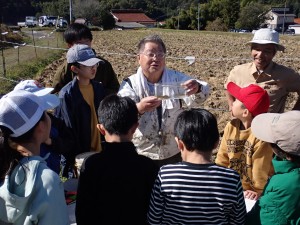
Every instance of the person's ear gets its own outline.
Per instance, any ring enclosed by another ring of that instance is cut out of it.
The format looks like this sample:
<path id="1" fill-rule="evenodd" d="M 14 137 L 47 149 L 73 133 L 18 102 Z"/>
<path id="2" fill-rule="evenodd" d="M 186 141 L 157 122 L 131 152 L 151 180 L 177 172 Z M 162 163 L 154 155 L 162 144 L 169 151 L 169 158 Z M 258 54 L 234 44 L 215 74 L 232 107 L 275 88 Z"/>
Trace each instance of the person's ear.
<path id="1" fill-rule="evenodd" d="M 105 136 L 106 132 L 106 131 L 103 125 L 101 124 L 97 124 L 97 128 L 102 135 Z"/>
<path id="2" fill-rule="evenodd" d="M 77 73 L 78 73 L 79 68 L 74 65 L 72 65 L 70 69 L 71 69 L 72 72 Z"/>
<path id="3" fill-rule="evenodd" d="M 68 48 L 71 48 L 74 44 L 67 43 Z"/>
<path id="4" fill-rule="evenodd" d="M 248 109 L 244 109 L 242 116 L 245 118 L 251 116 L 252 116 L 252 115 Z"/>
<path id="5" fill-rule="evenodd" d="M 175 137 L 175 140 L 177 144 L 179 150 L 182 151 L 183 151 L 184 147 L 184 143 L 177 137 Z"/>

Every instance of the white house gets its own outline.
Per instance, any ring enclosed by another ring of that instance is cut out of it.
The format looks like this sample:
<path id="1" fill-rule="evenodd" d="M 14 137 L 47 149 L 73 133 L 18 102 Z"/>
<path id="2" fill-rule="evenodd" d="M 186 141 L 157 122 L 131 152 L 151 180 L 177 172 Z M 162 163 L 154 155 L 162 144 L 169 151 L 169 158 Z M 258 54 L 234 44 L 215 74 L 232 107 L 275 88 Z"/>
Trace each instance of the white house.
<path id="1" fill-rule="evenodd" d="M 269 28 L 275 29 L 278 30 L 287 29 L 289 25 L 290 25 L 294 24 L 295 14 L 290 13 L 289 8 L 287 8 L 281 7 L 283 8 L 277 7 L 273 7 L 267 14 L 267 15 L 270 19 L 265 21 L 265 22 Z"/>

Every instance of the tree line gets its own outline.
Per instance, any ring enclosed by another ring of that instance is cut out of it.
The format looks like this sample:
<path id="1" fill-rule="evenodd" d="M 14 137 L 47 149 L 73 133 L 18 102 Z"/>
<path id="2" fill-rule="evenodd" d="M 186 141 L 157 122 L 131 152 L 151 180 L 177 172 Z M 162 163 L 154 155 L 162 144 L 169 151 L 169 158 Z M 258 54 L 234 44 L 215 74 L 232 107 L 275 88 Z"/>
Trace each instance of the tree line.
<path id="1" fill-rule="evenodd" d="M 252 30 L 262 26 L 264 21 L 267 19 L 266 14 L 272 7 L 286 7 L 290 8 L 290 12 L 295 14 L 297 18 L 300 17 L 300 4 L 299 0 L 51 0 L 53 1 L 45 0 L 6 0 L 1 3 L 1 18 L 2 23 L 15 23 L 16 19 L 20 21 L 24 20 L 25 16 L 32 15 L 40 16 L 41 15 L 56 15 L 64 17 L 66 19 L 70 19 L 70 1 L 72 4 L 72 15 L 75 17 L 82 17 L 88 19 L 92 24 L 107 27 L 113 26 L 113 21 L 109 11 L 112 9 L 141 9 L 151 18 L 157 21 L 165 21 L 165 28 L 198 30 L 199 29 L 216 30 L 226 30 L 236 28 L 240 28 Z"/>

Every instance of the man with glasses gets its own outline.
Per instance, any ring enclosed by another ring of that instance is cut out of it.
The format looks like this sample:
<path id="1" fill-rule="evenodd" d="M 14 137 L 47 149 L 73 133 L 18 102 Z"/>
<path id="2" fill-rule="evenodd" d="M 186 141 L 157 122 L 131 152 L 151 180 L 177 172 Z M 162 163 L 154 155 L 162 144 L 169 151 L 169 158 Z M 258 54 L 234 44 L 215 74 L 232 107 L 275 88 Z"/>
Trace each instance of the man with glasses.
<path id="1" fill-rule="evenodd" d="M 266 27 L 255 32 L 253 39 L 246 44 L 251 46 L 251 56 L 253 60 L 252 62 L 236 66 L 230 71 L 230 75 L 224 83 L 225 90 L 229 82 L 233 82 L 241 87 L 245 87 L 251 84 L 257 84 L 268 92 L 270 99 L 270 105 L 269 112 L 278 113 L 283 113 L 289 92 L 298 92 L 298 99 L 294 106 L 293 110 L 300 110 L 300 75 L 291 69 L 272 61 L 278 51 L 284 51 L 285 47 L 279 43 L 279 33 Z M 235 98 L 226 91 L 226 92 L 229 108 L 230 110 Z"/>
<path id="2" fill-rule="evenodd" d="M 142 39 L 138 45 L 138 57 L 139 67 L 136 73 L 125 79 L 122 83 L 118 93 L 121 96 L 128 96 L 135 101 L 140 115 L 139 127 L 134 134 L 133 141 L 137 149 L 138 153 L 146 156 L 154 160 L 160 166 L 181 161 L 181 157 L 174 140 L 174 136 L 172 132 L 175 121 L 178 114 L 183 111 L 181 100 L 170 97 L 175 90 L 167 90 L 163 93 L 165 98 L 160 98 L 155 95 L 155 84 L 180 84 L 186 91 L 186 95 L 183 99 L 189 106 L 201 103 L 206 100 L 209 94 L 210 90 L 209 86 L 206 82 L 193 79 L 189 76 L 180 72 L 166 68 L 166 47 L 161 38 L 157 35 L 151 35 Z"/>

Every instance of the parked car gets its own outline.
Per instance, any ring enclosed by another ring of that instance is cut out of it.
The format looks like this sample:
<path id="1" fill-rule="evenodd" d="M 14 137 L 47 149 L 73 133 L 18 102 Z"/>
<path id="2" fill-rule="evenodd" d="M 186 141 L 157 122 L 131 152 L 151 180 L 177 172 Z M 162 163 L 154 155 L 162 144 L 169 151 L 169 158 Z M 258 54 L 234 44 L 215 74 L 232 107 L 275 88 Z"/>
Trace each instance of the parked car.
<path id="1" fill-rule="evenodd" d="M 26 16 L 25 19 L 25 26 L 30 27 L 34 27 L 38 25 L 38 22 L 36 17 L 34 16 Z"/>
<path id="2" fill-rule="evenodd" d="M 286 34 L 291 35 L 295 35 L 295 29 L 288 29 L 283 33 Z"/>
<path id="3" fill-rule="evenodd" d="M 19 28 L 26 27 L 26 23 L 24 22 L 17 22 L 17 25 Z"/>
<path id="4" fill-rule="evenodd" d="M 25 27 L 33 27 L 37 26 L 38 22 L 36 17 L 32 16 L 26 16 L 25 18 L 25 22 L 17 22 L 17 24 L 20 28 Z"/>
<path id="5" fill-rule="evenodd" d="M 241 33 L 250 33 L 250 30 L 244 29 L 242 29 L 238 32 Z"/>
<path id="6" fill-rule="evenodd" d="M 45 26 L 52 27 L 56 25 L 57 17 L 55 16 L 40 16 L 39 19 L 39 26 L 43 27 Z"/>
<path id="7" fill-rule="evenodd" d="M 61 28 L 65 28 L 69 25 L 68 24 L 67 20 L 63 19 L 64 18 L 59 18 L 57 22 L 57 27 Z"/>

